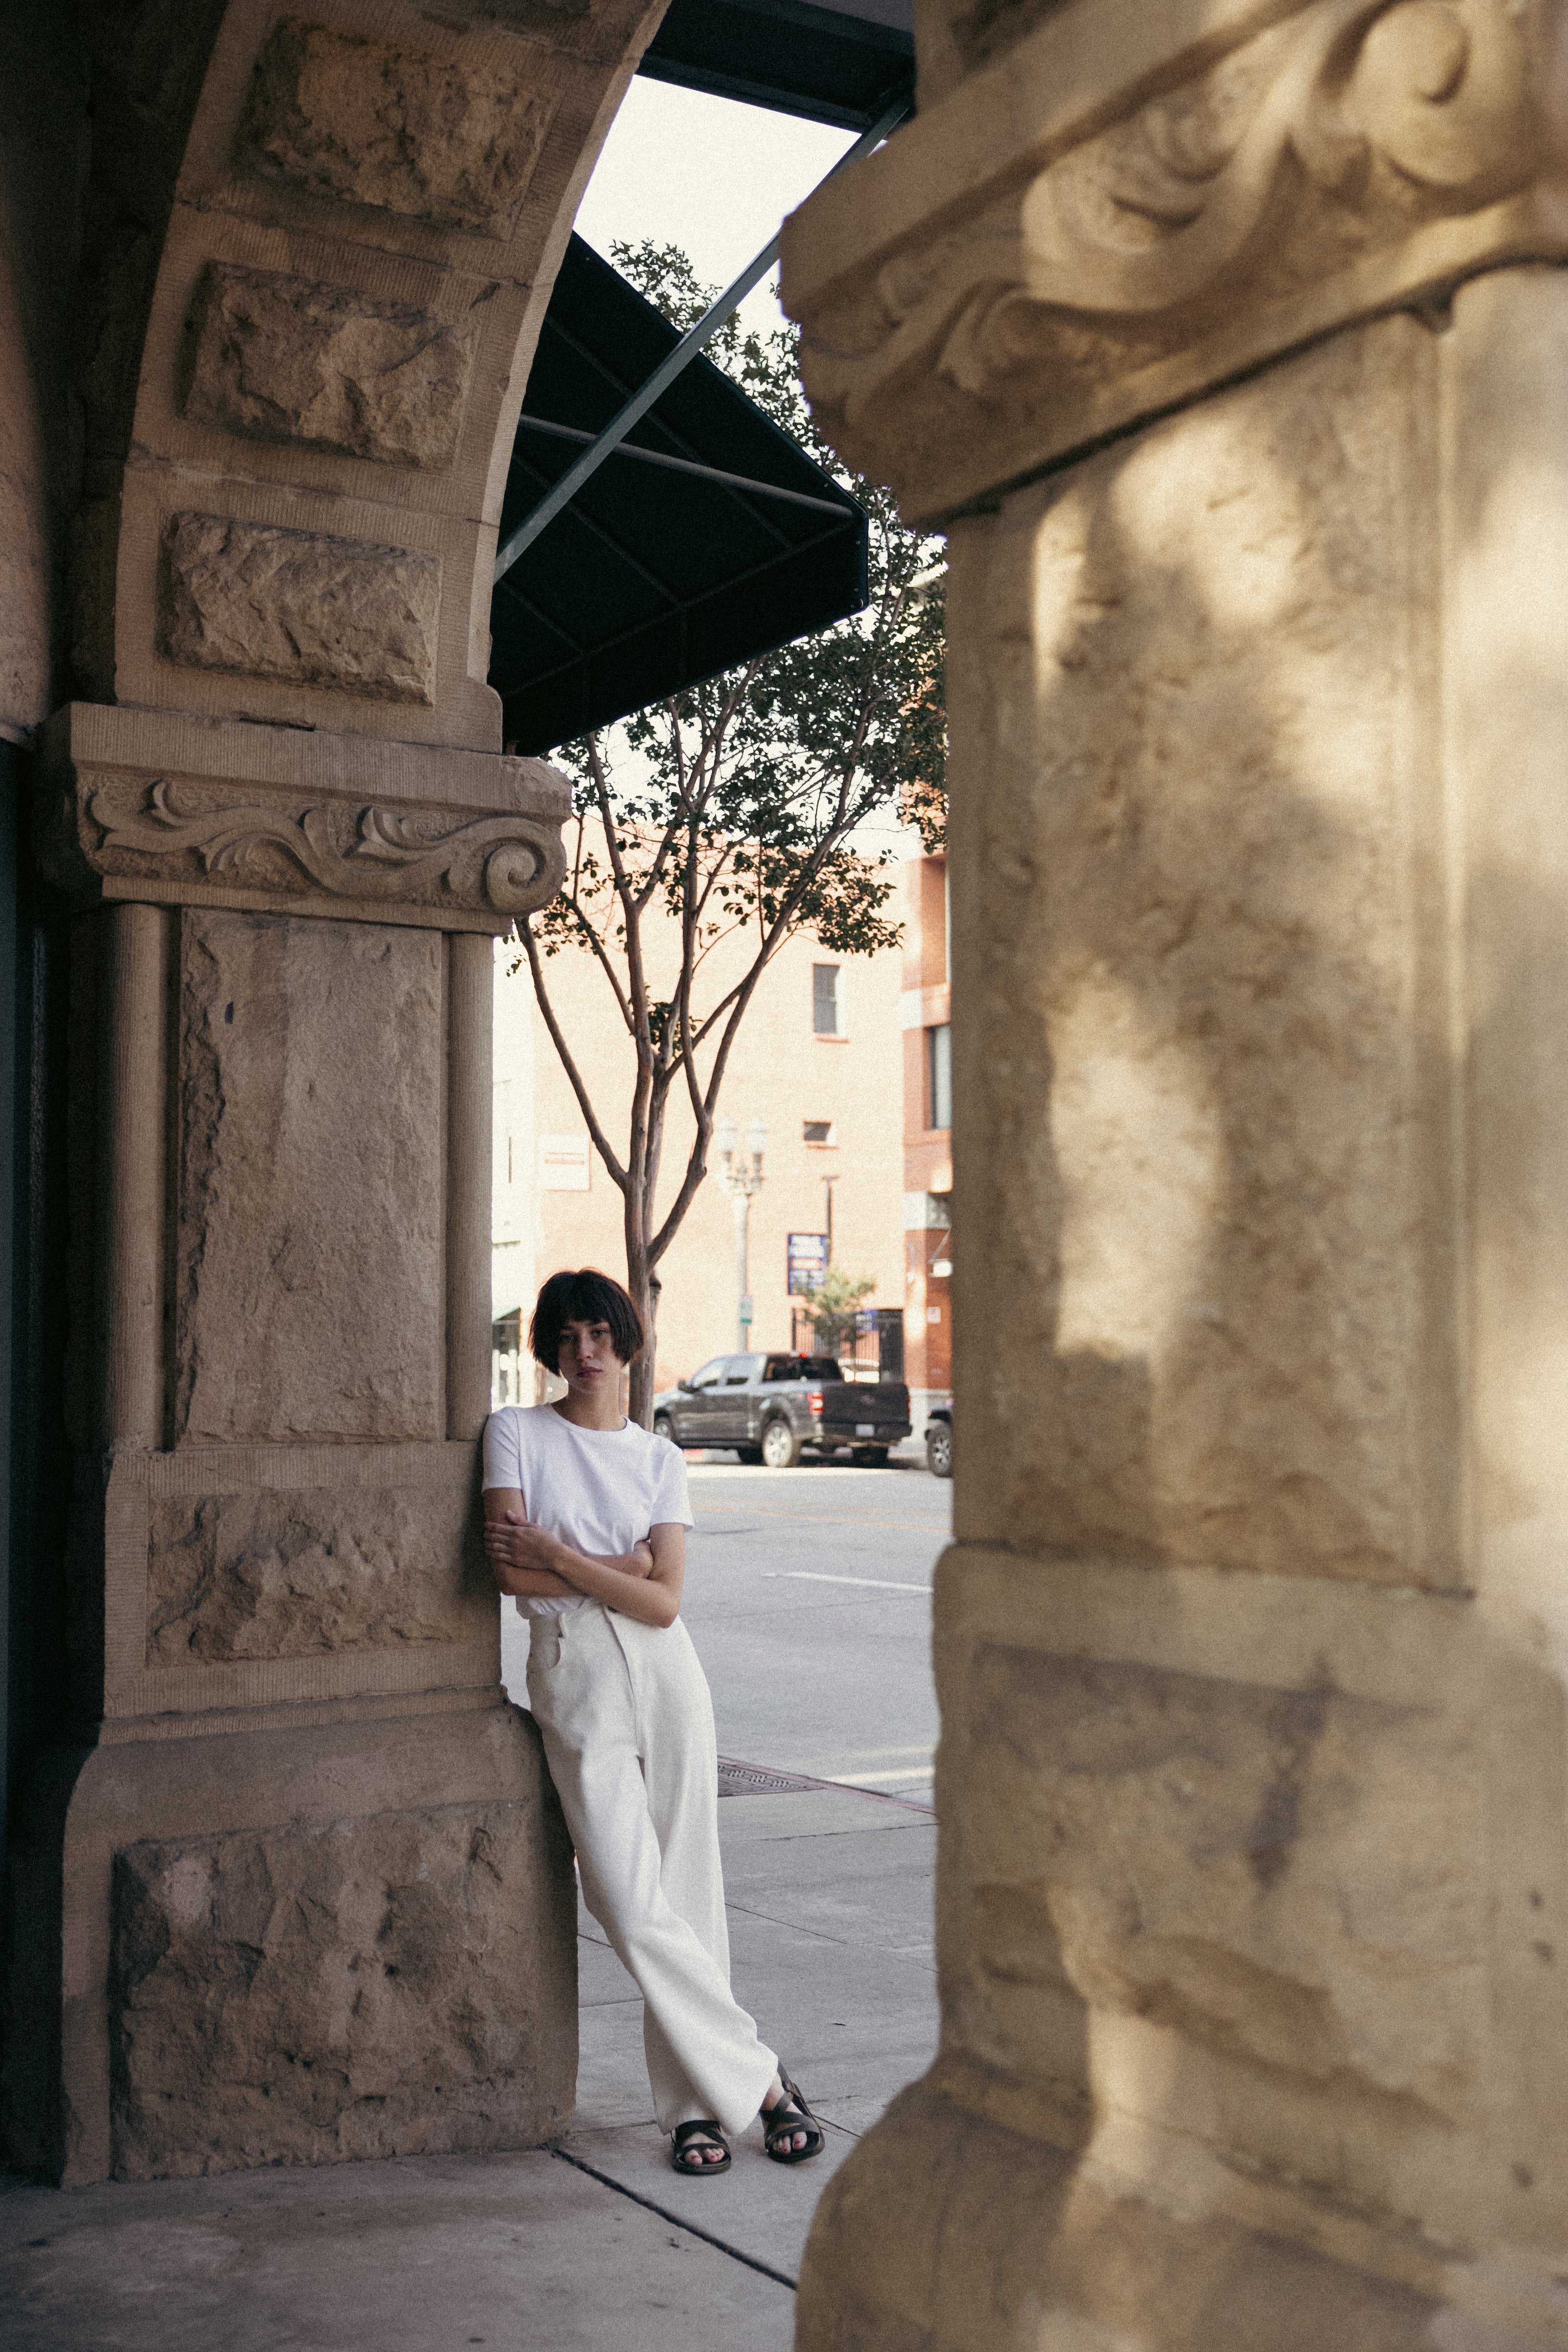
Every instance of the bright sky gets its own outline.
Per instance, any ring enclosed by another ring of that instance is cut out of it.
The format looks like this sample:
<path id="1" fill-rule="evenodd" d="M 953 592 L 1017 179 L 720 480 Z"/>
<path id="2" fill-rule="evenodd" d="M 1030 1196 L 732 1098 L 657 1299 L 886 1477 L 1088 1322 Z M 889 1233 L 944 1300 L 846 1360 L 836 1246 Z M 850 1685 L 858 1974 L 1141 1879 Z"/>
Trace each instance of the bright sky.
<path id="1" fill-rule="evenodd" d="M 606 258 L 612 239 L 679 244 L 690 257 L 700 278 L 722 286 L 736 277 L 853 142 L 855 133 L 636 76 L 610 132 L 576 219 L 576 231 Z M 777 324 L 779 313 L 768 289 L 771 278 L 741 308 L 746 323 L 761 328 Z"/>

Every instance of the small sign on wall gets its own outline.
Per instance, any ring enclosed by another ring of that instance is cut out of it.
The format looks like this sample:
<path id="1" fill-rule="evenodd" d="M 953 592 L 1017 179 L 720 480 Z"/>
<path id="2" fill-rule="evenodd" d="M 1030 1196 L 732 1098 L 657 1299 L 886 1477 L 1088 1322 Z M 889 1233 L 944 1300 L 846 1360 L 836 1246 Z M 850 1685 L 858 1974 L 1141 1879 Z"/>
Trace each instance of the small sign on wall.
<path id="1" fill-rule="evenodd" d="M 820 1288 L 826 1277 L 828 1261 L 828 1236 L 825 1234 L 792 1233 L 786 1235 L 787 1270 L 787 1291 L 789 1296 L 797 1297 Z"/>
<path id="2" fill-rule="evenodd" d="M 584 1135 L 542 1135 L 539 1139 L 539 1179 L 542 1191 L 586 1191 L 590 1189 L 591 1149 L 588 1137 Z"/>

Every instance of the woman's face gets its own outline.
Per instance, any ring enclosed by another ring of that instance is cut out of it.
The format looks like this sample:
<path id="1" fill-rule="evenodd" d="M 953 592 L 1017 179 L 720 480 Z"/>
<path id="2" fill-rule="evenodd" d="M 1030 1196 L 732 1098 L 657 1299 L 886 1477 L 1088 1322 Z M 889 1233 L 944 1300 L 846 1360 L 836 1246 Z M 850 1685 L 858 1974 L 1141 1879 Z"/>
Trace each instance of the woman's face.
<path id="1" fill-rule="evenodd" d="M 611 1391 L 621 1370 L 608 1323 L 574 1320 L 564 1325 L 558 1353 L 558 1371 L 574 1395 L 595 1398 Z"/>

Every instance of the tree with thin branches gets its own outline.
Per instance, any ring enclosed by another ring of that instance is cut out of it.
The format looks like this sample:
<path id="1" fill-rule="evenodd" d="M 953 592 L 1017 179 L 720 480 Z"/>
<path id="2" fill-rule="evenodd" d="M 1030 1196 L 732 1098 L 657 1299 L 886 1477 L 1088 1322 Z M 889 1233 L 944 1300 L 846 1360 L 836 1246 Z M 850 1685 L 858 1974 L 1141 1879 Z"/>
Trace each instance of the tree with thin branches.
<path id="1" fill-rule="evenodd" d="M 644 1316 L 649 1340 L 631 1369 L 630 1415 L 646 1426 L 651 1416 L 659 1267 L 705 1178 L 712 1129 L 732 1048 L 768 966 L 790 937 L 809 929 L 830 953 L 855 958 L 897 944 L 900 932 L 885 912 L 893 887 L 891 845 L 868 844 L 863 828 L 879 814 L 899 810 L 937 846 L 946 810 L 940 544 L 903 526 L 886 490 L 845 474 L 816 431 L 799 390 L 794 331 L 748 332 L 733 319 L 708 350 L 754 401 L 858 497 L 870 514 L 870 603 L 863 614 L 748 662 L 566 747 L 555 756 L 575 782 L 567 880 L 554 901 L 521 922 L 514 968 L 526 958 L 542 1015 L 603 1165 L 621 1192 L 627 1286 Z M 551 983 L 551 960 L 568 950 L 591 958 L 611 994 L 629 1047 L 625 1081 L 585 1068 L 567 1039 Z M 679 247 L 615 246 L 615 263 L 684 332 L 713 299 Z M 692 1139 L 668 1198 L 659 1190 L 671 1098 L 679 1090 L 691 1109 Z"/>

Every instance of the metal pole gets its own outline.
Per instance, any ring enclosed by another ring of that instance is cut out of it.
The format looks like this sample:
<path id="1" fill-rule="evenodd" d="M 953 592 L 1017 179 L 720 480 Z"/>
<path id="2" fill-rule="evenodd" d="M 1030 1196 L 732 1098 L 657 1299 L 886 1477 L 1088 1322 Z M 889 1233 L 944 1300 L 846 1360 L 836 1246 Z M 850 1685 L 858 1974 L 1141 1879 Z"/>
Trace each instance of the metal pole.
<path id="1" fill-rule="evenodd" d="M 498 583 L 665 391 L 703 349 L 777 258 L 782 233 L 782 228 L 615 415 L 606 427 L 507 539 L 497 553 L 493 579 Z M 905 91 L 859 139 L 826 176 L 830 178 L 880 144 L 913 108 L 913 91 Z"/>
<path id="2" fill-rule="evenodd" d="M 749 1344 L 749 1329 L 742 1316 L 742 1305 L 748 1295 L 748 1255 L 750 1194 L 738 1189 L 733 1195 L 737 1293 L 737 1346 L 740 1352 L 747 1351 Z"/>
<path id="3" fill-rule="evenodd" d="M 847 510 L 843 499 L 831 500 L 809 496 L 762 481 L 631 445 L 622 445 L 608 454 L 664 468 L 753 495 L 770 498 L 817 511 L 843 516 Z M 519 418 L 519 426 L 584 445 L 592 445 L 597 437 L 585 431 L 525 415 Z"/>

